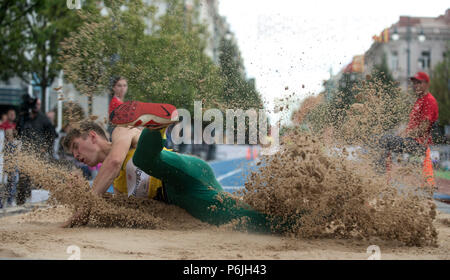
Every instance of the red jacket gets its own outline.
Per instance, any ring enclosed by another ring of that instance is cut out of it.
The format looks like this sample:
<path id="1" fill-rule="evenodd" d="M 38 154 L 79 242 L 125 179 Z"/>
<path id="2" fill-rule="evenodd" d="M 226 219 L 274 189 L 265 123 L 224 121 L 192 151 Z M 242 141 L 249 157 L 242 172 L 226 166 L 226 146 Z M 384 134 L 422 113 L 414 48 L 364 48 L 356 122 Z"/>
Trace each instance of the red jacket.
<path id="1" fill-rule="evenodd" d="M 406 130 L 408 132 L 418 127 L 423 121 L 427 121 L 427 127 L 424 133 L 414 139 L 421 144 L 429 145 L 432 144 L 431 130 L 433 123 L 437 121 L 438 117 L 438 106 L 437 102 L 430 92 L 422 97 L 417 99 L 410 113 L 408 126 Z"/>
<path id="2" fill-rule="evenodd" d="M 120 105 L 124 103 L 125 102 L 120 101 L 116 96 L 114 96 L 111 101 L 109 105 L 108 115 L 110 115 L 112 111 Z"/>
<path id="3" fill-rule="evenodd" d="M 4 122 L 0 125 L 0 129 L 6 130 L 9 129 L 16 129 L 16 124 L 13 122 L 9 122 L 8 120 Z"/>

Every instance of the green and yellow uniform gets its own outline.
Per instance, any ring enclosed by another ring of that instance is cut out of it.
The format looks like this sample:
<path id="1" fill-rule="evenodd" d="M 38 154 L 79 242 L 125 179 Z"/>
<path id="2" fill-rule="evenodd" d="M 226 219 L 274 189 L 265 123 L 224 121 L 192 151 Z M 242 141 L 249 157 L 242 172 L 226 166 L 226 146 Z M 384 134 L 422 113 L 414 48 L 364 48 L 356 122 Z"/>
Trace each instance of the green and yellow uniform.
<path id="1" fill-rule="evenodd" d="M 225 224 L 230 222 L 235 219 L 244 218 L 247 222 L 239 225 L 246 227 L 245 229 L 256 231 L 270 231 L 266 215 L 258 212 L 242 202 L 239 199 L 224 191 L 219 182 L 217 181 L 212 169 L 206 162 L 196 157 L 180 154 L 163 149 L 163 143 L 164 141 L 159 132 L 154 130 L 144 129 L 139 139 L 136 150 L 132 158 L 132 162 L 143 171 L 152 177 L 156 178 L 162 182 L 161 188 L 166 196 L 166 202 L 183 208 L 193 216 L 205 222 L 216 225 Z M 151 189 L 149 192 L 154 193 Z"/>
<path id="2" fill-rule="evenodd" d="M 118 177 L 114 180 L 113 185 L 115 190 L 121 193 L 125 193 L 129 196 L 133 196 L 143 198 L 155 199 L 164 201 L 164 194 L 162 188 L 163 185 L 161 180 L 147 174 L 133 164 L 132 158 L 135 152 L 135 149 L 131 149 L 128 153 L 122 166 Z"/>
<path id="3" fill-rule="evenodd" d="M 115 191 L 126 194 L 130 196 L 160 200 L 166 202 L 166 196 L 163 191 L 163 185 L 162 181 L 152 176 L 150 176 L 134 165 L 133 161 L 131 160 L 136 150 L 137 149 L 130 149 L 121 167 L 118 177 L 114 180 L 113 185 Z M 160 131 L 164 142 L 166 138 L 166 130 L 165 128 Z M 164 147 L 163 150 L 170 150 Z"/>

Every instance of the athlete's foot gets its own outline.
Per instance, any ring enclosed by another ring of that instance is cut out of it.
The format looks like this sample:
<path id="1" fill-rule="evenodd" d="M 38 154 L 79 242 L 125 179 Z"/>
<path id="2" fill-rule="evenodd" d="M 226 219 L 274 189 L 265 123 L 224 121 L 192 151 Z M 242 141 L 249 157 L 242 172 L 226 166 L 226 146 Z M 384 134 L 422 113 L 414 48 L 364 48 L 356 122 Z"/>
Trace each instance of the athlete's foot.
<path id="1" fill-rule="evenodd" d="M 129 126 L 134 127 L 143 126 L 152 129 L 160 129 L 168 126 L 171 124 L 178 122 L 178 114 L 176 108 L 172 104 L 151 103 L 147 103 L 135 101 L 129 101 L 122 104 L 110 113 L 110 120 L 114 125 L 121 126 Z"/>

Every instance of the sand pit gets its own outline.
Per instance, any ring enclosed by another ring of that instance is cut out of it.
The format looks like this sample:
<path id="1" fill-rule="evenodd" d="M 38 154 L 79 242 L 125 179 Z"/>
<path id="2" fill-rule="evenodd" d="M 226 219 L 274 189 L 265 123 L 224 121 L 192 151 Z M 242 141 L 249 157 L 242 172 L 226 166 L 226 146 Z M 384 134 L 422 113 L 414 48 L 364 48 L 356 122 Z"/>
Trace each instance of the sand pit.
<path id="1" fill-rule="evenodd" d="M 372 244 L 380 247 L 381 259 L 450 259 L 450 215 L 438 213 L 432 224 L 437 233 L 436 245 L 406 246 L 400 239 L 384 240 L 374 236 L 367 239 L 332 237 L 306 238 L 296 235 L 290 237 L 285 235 L 257 234 L 234 231 L 226 226 L 220 228 L 208 225 L 197 220 L 178 207 L 163 204 L 156 201 L 130 201 L 118 196 L 114 199 L 108 198 L 98 205 L 101 209 L 94 213 L 94 217 L 87 226 L 72 228 L 61 228 L 62 223 L 70 217 L 80 200 L 74 200 L 66 206 L 53 205 L 24 214 L 0 218 L 0 258 L 9 259 L 67 259 L 72 255 L 66 251 L 72 245 L 79 247 L 81 259 L 220 259 L 228 260 L 263 259 L 277 260 L 290 259 L 367 259 L 370 255 L 366 249 Z M 68 202 L 66 195 L 82 195 L 83 193 L 67 186 L 68 182 L 76 182 L 76 177 L 72 181 L 63 173 L 58 173 L 66 180 L 60 181 L 61 177 L 41 175 L 40 182 L 51 181 L 53 192 L 53 198 Z M 143 218 L 143 222 L 135 223 Z M 126 223 L 127 219 L 134 223 Z"/>
<path id="2" fill-rule="evenodd" d="M 318 227 L 308 227 L 311 231 L 295 231 L 288 234 L 257 234 L 233 231 L 230 227 L 225 226 L 220 228 L 203 223 L 196 219 L 180 208 L 155 201 L 141 201 L 120 196 L 100 198 L 93 198 L 86 192 L 88 188 L 82 179 L 63 169 L 58 169 L 30 155 L 22 155 L 25 162 L 38 162 L 52 172 L 52 176 L 27 166 L 22 166 L 38 183 L 51 191 L 51 197 L 48 208 L 35 210 L 25 214 L 0 218 L 0 258 L 11 259 L 67 259 L 72 255 L 66 251 L 72 245 L 79 247 L 81 259 L 231 259 L 236 260 L 255 259 L 367 259 L 370 255 L 366 249 L 372 244 L 380 247 L 382 259 L 450 259 L 450 215 L 439 213 L 433 219 L 427 211 L 417 211 L 411 208 L 403 208 L 405 204 L 400 203 L 397 210 L 406 210 L 405 221 L 398 220 L 399 224 L 382 225 L 383 218 L 396 213 L 382 208 L 379 216 L 362 215 L 350 216 L 363 224 L 368 221 L 376 222 L 380 228 L 392 228 L 392 231 L 383 231 L 367 234 L 364 238 L 348 235 L 346 231 L 338 231 L 331 235 L 322 234 L 324 223 L 317 223 Z M 61 228 L 62 224 L 69 218 L 75 209 L 82 206 L 89 199 L 94 210 L 87 226 L 71 228 Z M 286 184 L 283 192 L 279 193 L 279 198 L 300 190 L 305 198 L 314 198 L 318 192 L 329 198 L 335 198 L 336 192 L 342 184 L 338 182 L 335 188 L 331 181 L 328 185 L 331 190 L 323 189 L 300 188 Z M 288 213 L 297 209 L 287 201 L 263 200 L 247 195 L 248 202 L 254 202 L 254 208 L 260 207 L 270 209 L 274 204 L 286 207 L 281 211 L 272 213 Z M 252 179 L 253 184 L 247 186 L 249 190 L 259 190 L 261 195 L 271 194 L 257 188 L 266 174 L 279 174 L 283 169 L 279 163 L 271 166 L 271 172 L 262 173 Z M 318 160 L 315 166 L 305 165 L 307 172 L 303 172 L 302 165 L 298 163 L 298 174 L 304 174 L 305 178 L 318 178 L 314 174 L 321 170 L 325 161 Z M 356 183 L 346 185 L 345 191 L 351 191 L 354 185 L 358 191 L 360 182 L 353 171 L 344 173 Z M 418 232 L 416 236 L 421 238 L 419 243 L 407 243 L 411 240 L 418 240 L 400 229 L 405 226 L 409 226 Z M 366 208 L 364 203 L 353 205 L 353 200 L 341 200 L 358 211 Z M 337 176 L 333 170 L 321 174 L 324 182 Z M 303 148 L 307 156 L 315 155 L 314 145 L 307 145 Z M 366 190 L 354 196 L 358 198 L 370 198 L 372 193 Z M 330 205 L 333 211 L 342 211 L 340 206 Z M 411 220 L 409 214 L 422 213 L 422 217 L 418 216 Z M 311 210 L 308 205 L 299 203 L 301 209 Z M 420 233 L 428 224 L 433 226 Z M 320 212 L 308 217 L 320 215 L 326 212 Z M 286 161 L 289 166 L 296 161 Z M 438 233 L 435 237 L 429 234 L 434 232 Z M 291 177 L 282 175 L 281 179 Z M 347 166 L 342 164 L 339 169 Z M 302 221 L 309 223 L 309 219 Z"/>
<path id="3" fill-rule="evenodd" d="M 290 224 L 289 230 L 274 234 L 257 234 L 233 231 L 232 226 L 226 225 L 219 228 L 198 221 L 181 208 L 152 200 L 142 200 L 121 195 L 98 197 L 91 195 L 87 182 L 75 173 L 49 163 L 30 153 L 18 155 L 18 167 L 32 177 L 36 184 L 50 191 L 49 209 L 37 209 L 29 214 L 0 218 L 0 258 L 68 259 L 67 247 L 74 245 L 80 248 L 82 258 L 87 259 L 368 259 L 367 247 L 371 245 L 379 245 L 383 259 L 448 259 L 450 243 L 449 215 L 437 214 L 427 199 L 399 195 L 381 179 L 377 180 L 359 176 L 368 172 L 341 157 L 328 155 L 319 142 L 305 136 L 298 136 L 295 141 L 284 144 L 281 161 L 268 161 L 261 171 L 251 175 L 246 185 L 247 190 L 243 198 L 254 208 L 275 218 L 279 222 Z M 60 227 L 76 210 L 85 207 L 88 203 L 91 210 L 87 226 L 65 229 Z M 42 173 L 42 167 L 50 172 Z M 34 168 L 38 162 L 41 168 Z"/>
<path id="4" fill-rule="evenodd" d="M 221 230 L 214 227 L 183 230 L 159 230 L 87 227 L 68 229 L 63 229 L 58 226 L 69 217 L 71 211 L 61 206 L 52 208 L 35 210 L 34 212 L 15 216 L 0 218 L 0 258 L 41 259 L 67 259 L 71 256 L 66 251 L 69 246 L 74 245 L 79 246 L 81 259 L 220 259 L 228 260 L 265 259 L 281 260 L 286 259 L 366 259 L 371 255 L 366 252 L 368 246 L 374 244 L 380 247 L 382 259 L 450 259 L 450 214 L 439 214 L 434 224 L 438 232 L 438 246 L 410 247 L 403 246 L 397 242 L 389 242 L 377 240 L 365 241 L 334 239 L 320 239 L 312 240 L 288 238 L 279 236 L 244 233 Z"/>

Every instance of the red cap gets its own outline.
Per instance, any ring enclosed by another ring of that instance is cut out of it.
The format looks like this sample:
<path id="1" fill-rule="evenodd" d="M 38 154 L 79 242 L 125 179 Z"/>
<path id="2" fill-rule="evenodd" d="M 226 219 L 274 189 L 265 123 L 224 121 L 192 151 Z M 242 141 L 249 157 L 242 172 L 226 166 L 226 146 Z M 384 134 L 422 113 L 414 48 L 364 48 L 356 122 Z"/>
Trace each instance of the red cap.
<path id="1" fill-rule="evenodd" d="M 424 72 L 418 72 L 412 77 L 410 77 L 410 80 L 413 80 L 426 81 L 428 84 L 430 80 L 428 74 Z"/>

